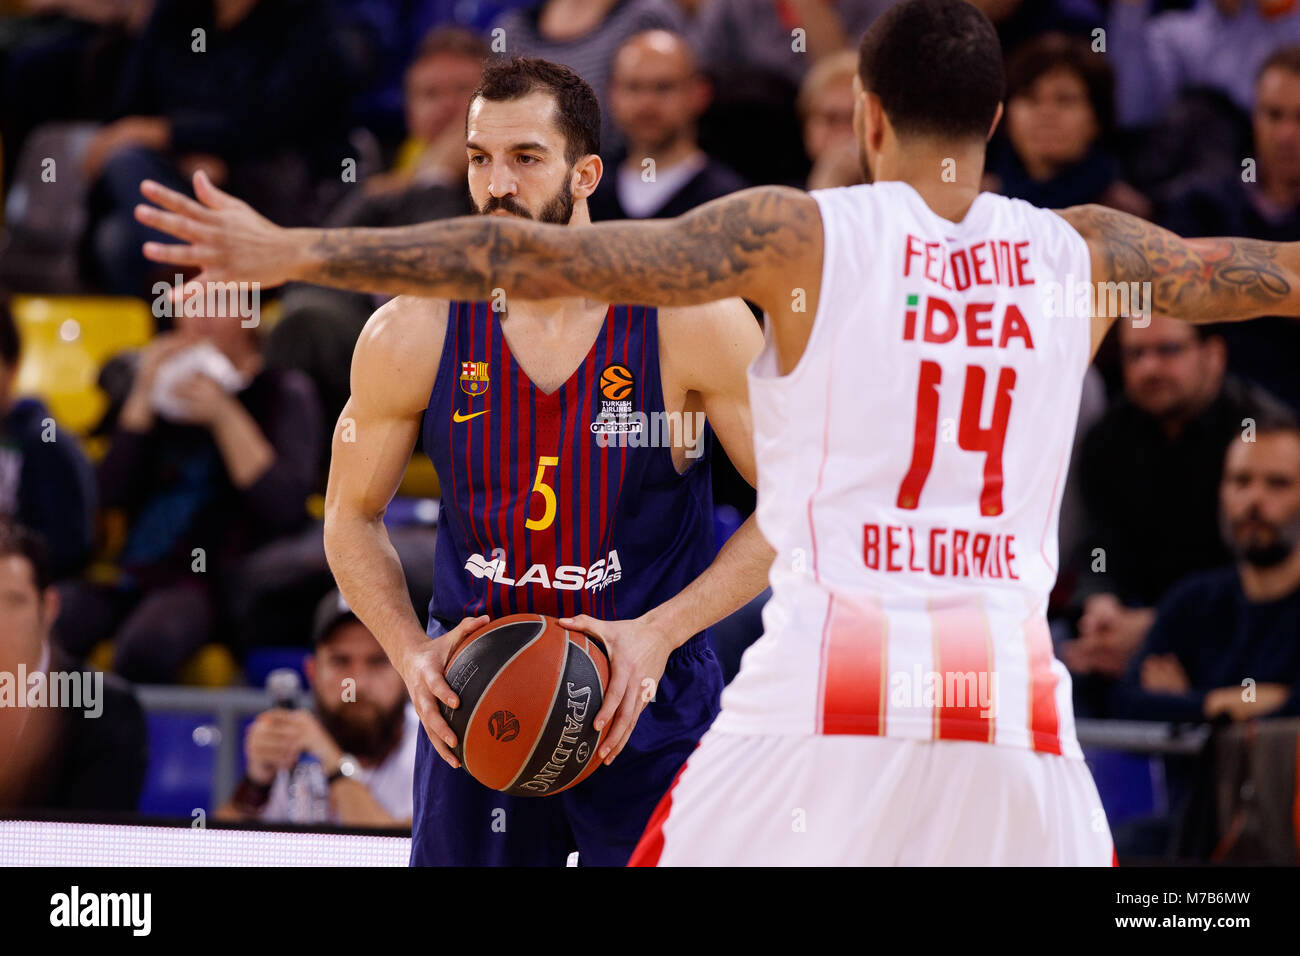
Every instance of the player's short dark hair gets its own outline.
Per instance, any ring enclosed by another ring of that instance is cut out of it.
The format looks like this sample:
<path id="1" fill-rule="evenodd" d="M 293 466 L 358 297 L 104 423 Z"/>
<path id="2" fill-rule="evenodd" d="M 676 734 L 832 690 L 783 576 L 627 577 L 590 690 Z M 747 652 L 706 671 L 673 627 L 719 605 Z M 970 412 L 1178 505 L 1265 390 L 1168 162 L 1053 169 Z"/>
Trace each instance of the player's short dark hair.
<path id="1" fill-rule="evenodd" d="M 1060 33 L 1048 33 L 1035 38 L 1018 47 L 1008 60 L 1006 67 L 1006 97 L 1008 101 L 1027 93 L 1042 76 L 1060 70 L 1068 70 L 1083 83 L 1102 138 L 1110 135 L 1113 128 L 1114 81 L 1112 72 L 1103 54 L 1093 52 L 1087 40 Z"/>
<path id="2" fill-rule="evenodd" d="M 43 538 L 36 532 L 22 525 L 8 519 L 0 518 L 0 558 L 18 556 L 26 559 L 30 565 L 33 579 L 38 593 L 43 593 L 52 583 L 48 552 Z"/>
<path id="3" fill-rule="evenodd" d="M 552 94 L 556 101 L 556 121 L 565 139 L 567 160 L 571 166 L 585 155 L 600 153 L 600 104 L 591 86 L 570 68 L 542 59 L 516 56 L 508 59 L 491 60 L 485 65 L 481 84 L 471 98 L 471 103 L 480 98 L 493 102 L 503 102 L 521 98 L 535 91 L 543 90 Z"/>
<path id="4" fill-rule="evenodd" d="M 859 76 L 864 88 L 880 98 L 884 113 L 899 136 L 922 135 L 951 139 L 986 139 L 1005 89 L 1001 45 L 991 21 L 977 8 L 965 0 L 903 0 L 882 14 L 865 33 L 859 51 Z"/>
<path id="5" fill-rule="evenodd" d="M 21 351 L 19 335 L 7 296 L 0 294 L 0 364 L 11 367 L 17 366 Z"/>

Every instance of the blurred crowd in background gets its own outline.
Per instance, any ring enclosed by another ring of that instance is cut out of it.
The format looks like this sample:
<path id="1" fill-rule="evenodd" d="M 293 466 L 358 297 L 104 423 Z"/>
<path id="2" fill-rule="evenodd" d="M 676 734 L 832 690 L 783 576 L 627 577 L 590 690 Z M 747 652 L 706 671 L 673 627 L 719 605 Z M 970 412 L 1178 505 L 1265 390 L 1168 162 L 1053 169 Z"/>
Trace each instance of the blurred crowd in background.
<path id="1" fill-rule="evenodd" d="M 485 56 L 535 55 L 571 66 L 593 86 L 603 106 L 604 179 L 589 203 L 592 219 L 668 217 L 752 184 L 836 187 L 863 182 L 852 124 L 857 41 L 888 0 L 27 0 L 0 2 L 0 142 L 5 200 L 0 280 L 0 515 L 44 538 L 44 554 L 15 526 L 0 534 L 0 558 L 32 573 L 0 578 L 0 599 L 17 608 L 26 585 L 32 615 L 0 614 L 0 639 L 38 663 L 51 655 L 116 674 L 123 699 L 117 746 L 139 749 L 140 720 L 131 714 L 130 683 L 259 684 L 262 649 L 332 646 L 317 605 L 334 599 L 321 541 L 321 504 L 331 429 L 348 396 L 351 348 L 379 298 L 300 285 L 264 294 L 257 326 L 158 308 L 175 270 L 146 262 L 140 244 L 156 237 L 131 217 L 143 177 L 184 190 L 197 169 L 283 225 L 396 226 L 474 212 L 465 184 L 464 117 Z M 1148 324 L 1119 322 L 1088 374 L 1062 515 L 1061 574 L 1049 611 L 1059 654 L 1074 675 L 1079 716 L 1197 722 L 1300 713 L 1300 321 L 1282 318 L 1197 328 L 1156 314 Z M 1300 242 L 1300 5 L 1290 0 L 972 0 L 996 22 L 1006 54 L 1007 112 L 990 146 L 985 188 L 1051 208 L 1098 202 L 1150 219 L 1186 236 L 1232 235 Z M 387 520 L 421 615 L 430 597 L 437 479 L 418 451 Z M 178 390 L 186 411 L 162 416 L 153 397 L 171 355 L 201 339 L 212 348 Z M 713 485 L 723 535 L 754 509 L 754 495 L 717 450 Z M 120 780 L 102 789 L 49 782 L 35 804 L 130 807 Z M 731 671 L 759 630 L 758 601 L 719 629 L 718 649 Z M 384 725 L 367 737 L 377 765 L 407 745 L 391 700 L 367 717 Z M 302 724 L 298 747 L 329 749 L 319 725 Z M 1243 707 L 1240 682 L 1249 677 L 1258 698 Z M 349 653 L 378 647 L 368 634 Z"/>

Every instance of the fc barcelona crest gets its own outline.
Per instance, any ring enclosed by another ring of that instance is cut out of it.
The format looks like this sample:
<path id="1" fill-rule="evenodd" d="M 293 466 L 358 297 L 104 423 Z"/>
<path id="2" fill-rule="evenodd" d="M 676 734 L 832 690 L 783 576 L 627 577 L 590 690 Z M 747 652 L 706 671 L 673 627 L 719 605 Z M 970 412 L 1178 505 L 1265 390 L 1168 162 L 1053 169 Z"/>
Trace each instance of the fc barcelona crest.
<path id="1" fill-rule="evenodd" d="M 478 396 L 486 392 L 490 383 L 488 371 L 488 362 L 462 362 L 460 380 L 460 386 L 465 393 L 471 396 Z"/>

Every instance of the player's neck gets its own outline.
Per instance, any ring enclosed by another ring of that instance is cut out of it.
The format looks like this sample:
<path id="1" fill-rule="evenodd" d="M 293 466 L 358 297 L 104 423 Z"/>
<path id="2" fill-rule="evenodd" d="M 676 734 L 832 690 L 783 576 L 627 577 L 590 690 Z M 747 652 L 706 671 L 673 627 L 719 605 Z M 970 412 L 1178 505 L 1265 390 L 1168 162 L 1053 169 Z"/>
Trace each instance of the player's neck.
<path id="1" fill-rule="evenodd" d="M 508 298 L 502 318 L 507 321 L 511 318 L 523 318 L 544 335 L 562 335 L 570 325 L 584 323 L 594 309 L 599 309 L 603 312 L 607 304 L 582 297 L 557 297 L 553 298 L 525 300 L 517 298 Z M 568 226 L 591 226 L 591 219 L 585 198 L 575 202 Z"/>
<path id="2" fill-rule="evenodd" d="M 875 157 L 872 170 L 875 181 L 902 181 L 912 186 L 936 215 L 954 222 L 962 221 L 980 192 L 984 166 L 984 152 L 982 144 L 958 149 L 950 143 L 909 146 L 906 150 L 898 149 L 883 151 Z"/>

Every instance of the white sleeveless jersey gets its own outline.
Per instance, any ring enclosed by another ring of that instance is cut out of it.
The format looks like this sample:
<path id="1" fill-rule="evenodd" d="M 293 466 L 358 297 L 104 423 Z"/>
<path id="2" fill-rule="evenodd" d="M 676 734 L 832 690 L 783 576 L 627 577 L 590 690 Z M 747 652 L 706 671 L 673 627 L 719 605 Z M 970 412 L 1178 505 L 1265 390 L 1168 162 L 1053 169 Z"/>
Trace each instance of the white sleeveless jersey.
<path id="1" fill-rule="evenodd" d="M 982 192 L 960 224 L 936 215 L 909 184 L 887 183 L 816 191 L 826 241 L 819 305 L 805 353 L 790 374 L 780 376 L 772 336 L 748 373 L 758 461 L 758 524 L 776 552 L 762 638 L 746 652 L 739 675 L 724 693 L 719 732 L 771 734 L 860 734 L 983 741 L 1081 757 L 1074 732 L 1069 675 L 1053 654 L 1044 610 L 1056 576 L 1058 515 L 1090 348 L 1090 309 L 1073 307 L 1072 289 L 1091 287 L 1090 256 L 1084 239 L 1058 215 L 1021 201 Z"/>

